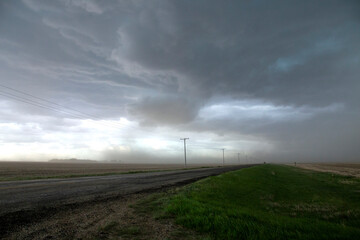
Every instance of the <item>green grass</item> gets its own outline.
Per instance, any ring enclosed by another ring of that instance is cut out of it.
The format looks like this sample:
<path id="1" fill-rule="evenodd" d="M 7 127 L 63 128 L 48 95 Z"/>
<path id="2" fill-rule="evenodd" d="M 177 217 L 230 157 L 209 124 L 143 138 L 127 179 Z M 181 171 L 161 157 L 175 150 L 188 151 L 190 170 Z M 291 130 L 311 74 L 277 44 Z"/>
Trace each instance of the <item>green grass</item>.
<path id="1" fill-rule="evenodd" d="M 175 222 L 200 233 L 207 233 L 213 239 L 360 239 L 360 180 L 352 177 L 303 170 L 287 166 L 271 165 L 261 165 L 204 179 L 181 189 L 170 195 L 157 195 L 146 202 L 142 202 L 142 209 L 147 208 L 163 218 L 174 218 Z"/>

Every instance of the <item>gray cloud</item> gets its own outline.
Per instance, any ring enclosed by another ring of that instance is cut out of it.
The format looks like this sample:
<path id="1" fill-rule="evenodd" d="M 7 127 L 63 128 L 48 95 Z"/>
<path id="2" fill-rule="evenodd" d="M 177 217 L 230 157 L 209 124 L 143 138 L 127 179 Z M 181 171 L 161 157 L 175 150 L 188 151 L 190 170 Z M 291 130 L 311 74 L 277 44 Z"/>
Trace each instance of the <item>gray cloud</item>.
<path id="1" fill-rule="evenodd" d="M 359 154 L 356 145 L 360 118 L 360 67 L 360 14 L 359 1 L 247 1 L 85 1 L 79 0 L 47 1 L 24 0 L 20 2 L 0 2 L 0 36 L 0 76 L 4 84 L 105 119 L 117 120 L 123 117 L 141 125 L 138 129 L 171 129 L 175 132 L 189 135 L 204 134 L 210 139 L 215 135 L 223 137 L 224 145 L 232 143 L 232 148 L 242 148 L 243 139 L 255 139 L 260 144 L 271 145 L 273 149 L 264 151 L 251 146 L 252 152 L 278 160 L 285 160 L 290 157 L 309 160 L 343 160 L 344 156 L 353 162 Z M 19 120 L 2 111 L 3 123 L 29 124 L 31 116 L 65 118 L 62 114 L 41 110 L 18 103 L 11 103 L 2 99 L 5 109 L 9 108 L 17 114 L 29 116 Z M 76 132 L 67 122 L 39 121 L 45 132 L 49 133 L 61 126 L 63 132 Z"/>
<path id="2" fill-rule="evenodd" d="M 144 7 L 139 16 L 135 15 L 131 21 L 119 30 L 121 51 L 126 53 L 127 58 L 151 69 L 164 70 L 173 70 L 192 78 L 191 86 L 208 93 L 240 93 L 251 94 L 257 97 L 262 97 L 266 93 L 271 100 L 282 97 L 283 88 L 291 90 L 298 87 L 297 81 L 306 86 L 317 81 L 311 81 L 323 76 L 325 67 L 327 74 L 336 73 L 332 70 L 334 66 L 333 58 L 338 63 L 359 54 L 353 48 L 359 41 L 359 33 L 354 33 L 353 29 L 358 23 L 358 17 L 355 9 L 359 10 L 358 5 L 333 1 L 326 4 L 294 1 L 270 6 L 263 4 L 256 6 L 252 3 L 246 3 L 229 1 L 224 3 L 200 4 L 190 4 L 186 1 L 182 1 L 171 4 L 161 4 Z M 269 68 L 280 61 L 291 66 L 294 71 L 288 71 L 286 76 L 278 72 L 278 76 L 269 73 Z M 300 75 L 295 72 L 300 67 L 310 68 L 306 75 Z M 299 102 L 304 102 L 294 97 L 285 101 Z M 318 62 L 315 66 L 311 61 Z M 340 76 L 336 75 L 332 77 L 335 79 Z M 302 94 L 308 93 L 302 89 Z M 204 5 L 208 6 L 204 11 Z M 280 78 L 286 78 L 282 82 Z M 206 87 L 209 83 L 212 87 Z"/>
<path id="3" fill-rule="evenodd" d="M 161 125 L 165 124 L 170 125 L 185 124 L 190 122 L 194 120 L 197 114 L 198 108 L 197 103 L 195 103 L 190 99 L 173 96 L 166 97 L 155 97 L 151 98 L 149 97 L 142 100 L 130 108 L 130 113 L 140 120 L 140 122 L 146 125 Z"/>

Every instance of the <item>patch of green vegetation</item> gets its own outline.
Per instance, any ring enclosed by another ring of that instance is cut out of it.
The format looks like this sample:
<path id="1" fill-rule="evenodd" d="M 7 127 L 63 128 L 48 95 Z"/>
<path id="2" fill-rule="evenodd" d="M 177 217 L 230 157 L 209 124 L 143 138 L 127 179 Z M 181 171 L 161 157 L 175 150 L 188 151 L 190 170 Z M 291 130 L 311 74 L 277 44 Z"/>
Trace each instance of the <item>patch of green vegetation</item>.
<path id="1" fill-rule="evenodd" d="M 170 195 L 158 195 L 149 200 L 142 203 L 143 207 L 163 217 L 174 218 L 177 223 L 201 233 L 209 233 L 212 239 L 357 239 L 360 235 L 360 179 L 332 174 L 307 171 L 287 166 L 271 165 L 261 165 L 204 179 L 183 188 Z"/>

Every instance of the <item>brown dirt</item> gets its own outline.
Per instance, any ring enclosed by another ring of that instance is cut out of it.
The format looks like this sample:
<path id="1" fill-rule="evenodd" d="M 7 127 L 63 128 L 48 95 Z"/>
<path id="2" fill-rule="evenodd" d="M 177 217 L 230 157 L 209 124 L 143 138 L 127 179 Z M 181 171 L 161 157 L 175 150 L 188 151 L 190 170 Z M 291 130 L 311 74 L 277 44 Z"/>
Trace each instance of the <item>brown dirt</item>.
<path id="1" fill-rule="evenodd" d="M 12 233 L 4 237 L 4 239 L 171 239 L 195 239 L 198 235 L 177 225 L 170 219 L 157 220 L 148 213 L 144 214 L 140 214 L 131 206 L 140 200 L 149 196 L 149 192 L 148 193 L 134 194 L 120 199 L 110 200 L 103 202 L 88 204 L 56 213 L 44 218 L 38 220 L 36 219 L 29 225 L 21 226 L 13 230 Z"/>
<path id="2" fill-rule="evenodd" d="M 360 164 L 354 163 L 310 163 L 299 163 L 301 164 L 296 164 L 296 166 L 305 169 L 318 171 L 323 172 L 329 172 L 342 175 L 349 176 L 360 177 Z"/>
<path id="3" fill-rule="evenodd" d="M 132 164 L 110 163 L 99 162 L 89 163 L 83 163 L 75 162 L 77 163 L 39 162 L 0 162 L 0 180 L 9 180 L 21 178 L 51 177 L 55 176 L 76 175 L 98 174 L 127 172 L 132 171 L 164 170 L 171 169 L 182 169 L 185 165 L 177 164 Z M 202 167 L 199 165 L 191 165 L 188 167 Z"/>

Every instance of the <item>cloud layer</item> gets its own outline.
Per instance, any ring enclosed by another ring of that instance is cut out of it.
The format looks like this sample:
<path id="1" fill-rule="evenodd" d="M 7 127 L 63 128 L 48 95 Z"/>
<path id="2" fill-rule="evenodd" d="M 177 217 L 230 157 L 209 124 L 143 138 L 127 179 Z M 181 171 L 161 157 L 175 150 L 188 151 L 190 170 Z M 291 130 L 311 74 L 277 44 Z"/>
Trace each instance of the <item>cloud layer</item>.
<path id="1" fill-rule="evenodd" d="M 49 150 L 31 151 L 38 157 L 42 152 L 45 158 L 54 155 L 61 157 L 62 149 L 69 149 L 69 155 L 85 158 L 107 159 L 115 156 L 133 160 L 136 152 L 145 161 L 153 161 L 160 150 L 163 158 L 175 162 L 181 155 L 180 137 L 191 136 L 193 161 L 216 158 L 218 148 L 227 147 L 230 156 L 239 152 L 250 155 L 254 158 L 275 161 L 357 161 L 360 153 L 358 146 L 360 124 L 360 30 L 360 5 L 359 1 L 236 1 L 92 1 L 72 0 L 46 1 L 24 0 L 20 2 L 0 2 L 0 73 L 2 88 L 0 85 L 1 123 L 4 132 L 0 140 L 4 146 L 12 145 L 0 159 L 19 159 L 18 149 L 27 149 L 36 143 Z M 56 111 L 29 104 L 31 100 L 62 111 Z M 31 96 L 55 102 L 58 106 L 36 99 Z"/>

